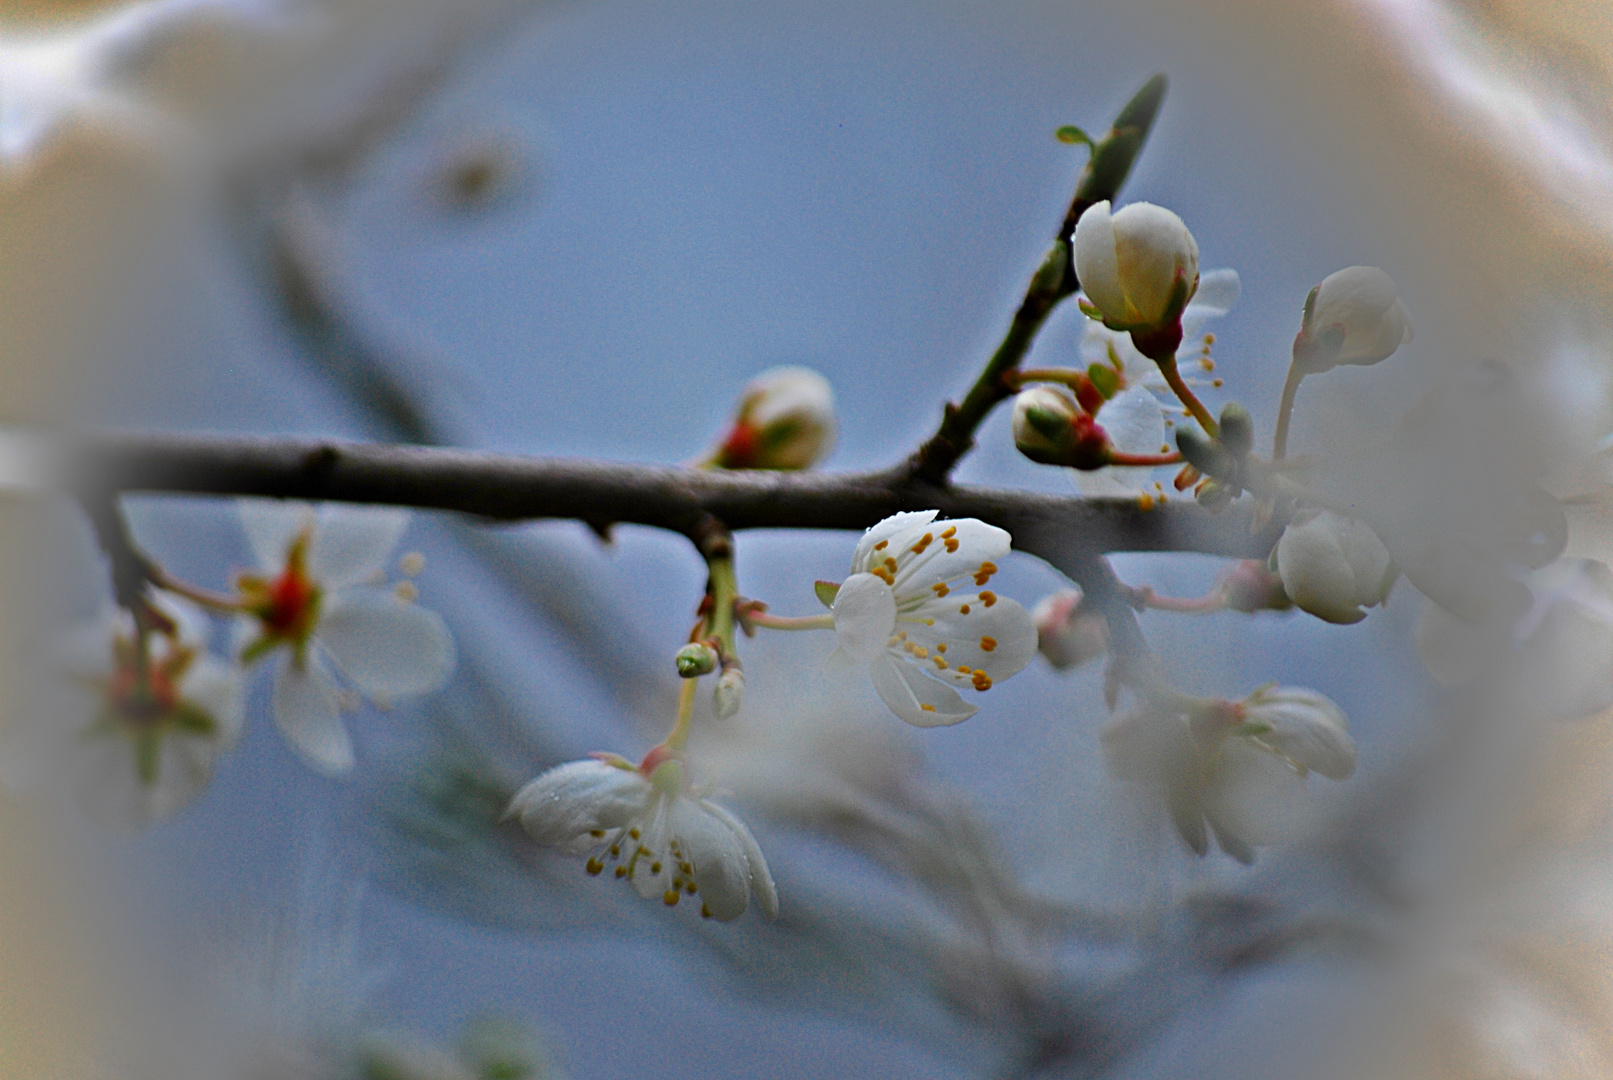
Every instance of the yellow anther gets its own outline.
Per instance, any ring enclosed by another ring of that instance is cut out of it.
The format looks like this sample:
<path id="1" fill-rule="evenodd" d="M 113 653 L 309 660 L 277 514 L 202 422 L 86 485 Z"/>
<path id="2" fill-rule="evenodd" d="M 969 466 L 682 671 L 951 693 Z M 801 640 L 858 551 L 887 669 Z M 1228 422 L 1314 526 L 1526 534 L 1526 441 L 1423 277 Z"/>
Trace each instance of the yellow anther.
<path id="1" fill-rule="evenodd" d="M 609 849 L 609 853 L 612 858 L 619 858 L 621 853 L 619 845 L 613 844 Z"/>
<path id="2" fill-rule="evenodd" d="M 604 868 L 603 862 L 596 856 L 589 858 L 585 865 L 586 872 L 592 876 L 600 874 Z"/>
<path id="3" fill-rule="evenodd" d="M 1160 454 L 1166 454 L 1170 452 L 1170 448 L 1168 444 L 1162 444 L 1159 451 Z"/>
<path id="4" fill-rule="evenodd" d="M 1211 383 L 1212 387 L 1217 388 L 1221 388 L 1224 384 L 1224 379 L 1216 378 Z"/>
<path id="5" fill-rule="evenodd" d="M 638 828 L 634 827 L 629 829 L 629 837 L 635 841 L 640 839 L 641 834 Z"/>
<path id="6" fill-rule="evenodd" d="M 947 553 L 953 553 L 957 551 L 959 546 L 959 541 L 954 538 L 947 538 L 944 542 Z"/>
<path id="7" fill-rule="evenodd" d="M 691 880 L 685 887 L 688 895 L 695 895 L 697 892 L 697 884 Z"/>
<path id="8" fill-rule="evenodd" d="M 884 566 L 886 570 L 894 574 L 898 568 L 898 564 L 896 559 L 892 557 L 886 557 L 884 561 Z"/>
<path id="9" fill-rule="evenodd" d="M 927 547 L 934 541 L 934 535 L 927 532 L 910 550 L 915 554 L 922 554 Z"/>
<path id="10" fill-rule="evenodd" d="M 995 639 L 989 636 L 983 636 L 980 640 L 980 646 L 983 651 L 989 652 L 993 651 L 997 647 L 997 643 Z"/>
<path id="11" fill-rule="evenodd" d="M 986 673 L 977 669 L 972 676 L 972 683 L 975 690 L 983 692 L 990 689 L 992 685 L 992 681 Z"/>
<path id="12" fill-rule="evenodd" d="M 947 662 L 940 656 L 935 656 L 933 660 L 939 670 L 946 670 L 948 666 Z"/>
<path id="13" fill-rule="evenodd" d="M 606 831 L 602 829 L 594 829 L 590 831 L 590 836 L 596 838 L 602 838 L 606 835 Z"/>
<path id="14" fill-rule="evenodd" d="M 966 675 L 970 674 L 973 670 L 970 666 L 964 665 L 958 665 L 957 671 L 961 674 Z"/>
<path id="15" fill-rule="evenodd" d="M 625 877 L 628 872 L 627 868 L 624 866 L 617 866 L 615 869 L 614 876 L 619 879 Z"/>
<path id="16" fill-rule="evenodd" d="M 425 564 L 425 556 L 417 551 L 411 551 L 400 558 L 399 567 L 402 573 L 411 577 L 419 575 L 423 571 Z"/>
<path id="17" fill-rule="evenodd" d="M 1155 507 L 1156 501 L 1153 496 L 1145 492 L 1139 494 L 1138 501 L 1139 508 L 1145 511 L 1151 510 Z"/>
<path id="18" fill-rule="evenodd" d="M 880 551 L 888 546 L 888 540 L 883 540 L 874 545 L 873 551 Z"/>
<path id="19" fill-rule="evenodd" d="M 710 918 L 713 917 L 708 905 L 702 904 L 701 914 L 703 918 Z"/>
<path id="20" fill-rule="evenodd" d="M 980 601 L 988 608 L 994 605 L 998 599 L 995 593 L 990 591 L 984 591 L 979 594 Z"/>
<path id="21" fill-rule="evenodd" d="M 418 599 L 418 589 L 411 581 L 404 581 L 398 583 L 394 588 L 394 594 L 400 600 L 406 603 L 412 603 Z"/>
<path id="22" fill-rule="evenodd" d="M 668 906 L 675 906 L 679 901 L 681 895 L 678 889 L 668 889 L 663 896 L 664 903 Z"/>
<path id="23" fill-rule="evenodd" d="M 935 706 L 924 702 L 921 706 L 921 710 L 928 712 L 936 712 Z"/>
<path id="24" fill-rule="evenodd" d="M 1206 333 L 1203 338 L 1205 346 L 1213 346 L 1216 340 L 1214 333 Z"/>
<path id="25" fill-rule="evenodd" d="M 653 874 L 660 874 L 662 865 L 659 861 L 653 861 L 650 866 L 650 872 Z"/>
<path id="26" fill-rule="evenodd" d="M 966 615 L 970 613 L 971 609 L 970 605 L 968 603 L 961 605 L 959 610 L 960 614 Z"/>
<path id="27" fill-rule="evenodd" d="M 948 595 L 950 590 L 946 583 L 941 582 L 932 585 L 932 589 L 938 597 L 944 597 Z"/>
<path id="28" fill-rule="evenodd" d="M 937 644 L 935 648 L 937 653 L 945 653 L 948 647 L 945 641 Z"/>
<path id="29" fill-rule="evenodd" d="M 956 533 L 956 526 L 950 526 L 941 533 L 941 538 L 944 540 L 952 539 Z"/>
<path id="30" fill-rule="evenodd" d="M 910 650 L 912 654 L 916 659 L 920 660 L 929 659 L 929 654 L 927 648 L 916 645 L 911 645 Z"/>

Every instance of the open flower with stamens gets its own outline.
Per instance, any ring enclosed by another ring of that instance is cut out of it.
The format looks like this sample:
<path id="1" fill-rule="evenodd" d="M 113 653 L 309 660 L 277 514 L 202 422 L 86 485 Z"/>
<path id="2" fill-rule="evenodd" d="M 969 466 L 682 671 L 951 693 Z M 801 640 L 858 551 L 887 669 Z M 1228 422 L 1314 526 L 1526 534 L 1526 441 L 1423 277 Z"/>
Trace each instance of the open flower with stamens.
<path id="1" fill-rule="evenodd" d="M 3 768 L 8 783 L 26 787 L 30 781 L 58 773 L 70 777 L 85 809 L 103 824 L 142 827 L 171 816 L 192 802 L 210 783 L 219 756 L 235 744 L 243 724 L 243 705 L 239 673 L 204 650 L 209 629 L 205 615 L 189 605 L 164 596 L 149 601 L 171 632 L 149 632 L 142 641 L 129 611 L 110 608 L 70 635 L 55 651 L 62 677 L 47 700 L 44 721 L 6 739 Z"/>
<path id="2" fill-rule="evenodd" d="M 1328 697 L 1297 687 L 1262 687 L 1241 701 L 1205 701 L 1146 706 L 1107 723 L 1100 736 L 1108 771 L 1118 779 L 1160 786 L 1174 826 L 1185 843 L 1198 854 L 1205 854 L 1211 834 L 1226 853 L 1246 864 L 1254 859 L 1254 846 L 1282 841 L 1295 825 L 1309 772 L 1340 781 L 1353 773 L 1357 755 L 1343 713 Z"/>
<path id="3" fill-rule="evenodd" d="M 832 618 L 843 654 L 867 666 L 877 692 L 897 716 L 917 726 L 957 724 L 977 712 L 952 686 L 982 692 L 1023 668 L 1037 652 L 1038 634 L 1030 615 L 1017 603 L 985 588 L 1012 544 L 1008 532 L 974 519 L 935 522 L 938 511 L 898 513 L 867 530 L 855 550 L 851 574 L 833 595 Z"/>
<path id="4" fill-rule="evenodd" d="M 753 895 L 760 909 L 769 919 L 778 915 L 777 893 L 764 857 L 752 834 L 738 818 L 691 787 L 682 761 L 658 748 L 639 767 L 613 754 L 559 765 L 528 783 L 514 796 L 508 811 L 538 843 L 588 857 L 584 868 L 593 876 L 610 867 L 613 877 L 630 882 L 642 898 L 660 898 L 668 907 L 698 895 L 702 915 L 727 922 L 740 917 Z"/>
<path id="5" fill-rule="evenodd" d="M 440 689 L 450 677 L 456 657 L 452 639 L 441 617 L 411 601 L 412 590 L 380 588 L 388 561 L 408 523 L 406 510 L 324 505 L 249 499 L 240 501 L 241 520 L 261 571 L 239 575 L 237 585 L 245 612 L 237 627 L 241 661 L 247 665 L 271 654 L 278 656 L 273 689 L 274 716 L 280 731 L 311 767 L 330 776 L 347 771 L 355 759 L 341 716 L 340 697 L 332 666 L 365 697 L 383 704 Z"/>

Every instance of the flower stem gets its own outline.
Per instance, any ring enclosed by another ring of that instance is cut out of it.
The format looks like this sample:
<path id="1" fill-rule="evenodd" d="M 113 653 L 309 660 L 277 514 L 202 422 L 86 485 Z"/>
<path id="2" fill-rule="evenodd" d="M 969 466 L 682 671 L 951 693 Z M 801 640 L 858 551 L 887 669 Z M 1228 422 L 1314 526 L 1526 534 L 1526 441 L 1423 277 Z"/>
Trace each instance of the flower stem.
<path id="1" fill-rule="evenodd" d="M 1291 415 L 1294 407 L 1298 388 L 1306 373 L 1297 362 L 1290 365 L 1282 392 L 1273 443 L 1273 461 L 1283 459 L 1286 455 Z"/>
<path id="2" fill-rule="evenodd" d="M 1134 454 L 1110 450 L 1106 463 L 1114 465 L 1150 467 L 1177 464 L 1185 460 L 1179 451 L 1159 454 Z"/>
<path id="3" fill-rule="evenodd" d="M 1180 598 L 1157 595 L 1149 586 L 1132 589 L 1132 603 L 1142 609 L 1157 610 L 1185 614 L 1209 614 L 1227 609 L 1225 592 L 1218 588 L 1210 593 L 1198 598 Z"/>
<path id="4" fill-rule="evenodd" d="M 737 655 L 735 651 L 735 602 L 737 598 L 737 581 L 731 556 L 724 556 L 709 560 L 709 589 L 712 605 L 708 626 L 710 636 L 718 641 L 719 654 L 725 662 Z"/>
<path id="5" fill-rule="evenodd" d="M 246 601 L 238 596 L 216 592 L 192 585 L 172 576 L 160 568 L 152 567 L 150 571 L 150 581 L 157 587 L 185 598 L 207 609 L 224 613 L 242 613 L 248 610 Z"/>
<path id="6" fill-rule="evenodd" d="M 1155 361 L 1168 385 L 1176 396 L 1211 437 L 1217 437 L 1219 433 L 1219 426 L 1209 411 L 1190 389 L 1180 375 L 1174 355 L 1164 357 L 1155 357 Z"/>
<path id="7" fill-rule="evenodd" d="M 690 733 L 694 699 L 698 679 L 682 679 L 680 691 L 677 716 L 672 729 L 662 745 L 668 751 L 674 753 L 681 752 L 686 746 Z"/>
<path id="8" fill-rule="evenodd" d="M 834 629 L 833 615 L 828 614 L 798 617 L 777 616 L 763 612 L 752 612 L 746 616 L 748 622 L 754 625 L 770 629 L 792 631 Z"/>

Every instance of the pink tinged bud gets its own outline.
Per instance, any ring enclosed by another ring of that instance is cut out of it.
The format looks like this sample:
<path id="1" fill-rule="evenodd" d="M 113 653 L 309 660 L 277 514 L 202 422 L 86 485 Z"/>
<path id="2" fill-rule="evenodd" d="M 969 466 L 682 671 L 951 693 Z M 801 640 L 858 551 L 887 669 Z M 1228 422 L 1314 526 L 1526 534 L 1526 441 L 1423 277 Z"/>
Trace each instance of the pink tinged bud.
<path id="1" fill-rule="evenodd" d="M 1286 610 L 1294 606 L 1285 591 L 1280 576 L 1270 570 L 1265 560 L 1242 560 L 1226 572 L 1221 579 L 1220 588 L 1229 609 L 1245 613 L 1263 610 Z"/>
<path id="2" fill-rule="evenodd" d="M 1030 613 L 1038 631 L 1038 646 L 1042 656 L 1056 669 L 1063 670 L 1080 666 L 1103 655 L 1107 649 L 1107 625 L 1102 615 L 1082 607 L 1082 592 L 1076 589 L 1067 589 L 1045 596 Z"/>
<path id="3" fill-rule="evenodd" d="M 1078 278 L 1089 303 L 1086 311 L 1112 329 L 1140 333 L 1146 339 L 1174 327 L 1178 344 L 1180 314 L 1196 290 L 1199 280 L 1197 243 L 1181 219 L 1169 210 L 1147 203 L 1132 203 L 1112 214 L 1109 201 L 1090 206 L 1078 222 L 1073 239 Z"/>
<path id="4" fill-rule="evenodd" d="M 797 470 L 813 467 L 832 448 L 836 427 L 833 396 L 829 382 L 816 372 L 803 367 L 783 367 L 764 372 L 751 381 L 743 392 L 735 421 L 713 458 L 716 465 L 723 468 Z"/>
<path id="5" fill-rule="evenodd" d="M 1111 446 L 1106 432 L 1064 392 L 1051 387 L 1041 386 L 1024 390 L 1016 397 L 1012 424 L 1016 448 L 1032 460 L 1044 464 L 1069 466 L 1085 470 L 1099 469 L 1108 463 Z"/>
<path id="6" fill-rule="evenodd" d="M 1294 343 L 1294 358 L 1310 372 L 1320 372 L 1342 364 L 1370 366 L 1384 360 L 1414 336 L 1409 313 L 1397 297 L 1394 279 L 1377 267 L 1351 266 L 1327 276 L 1307 299 L 1302 327 Z"/>

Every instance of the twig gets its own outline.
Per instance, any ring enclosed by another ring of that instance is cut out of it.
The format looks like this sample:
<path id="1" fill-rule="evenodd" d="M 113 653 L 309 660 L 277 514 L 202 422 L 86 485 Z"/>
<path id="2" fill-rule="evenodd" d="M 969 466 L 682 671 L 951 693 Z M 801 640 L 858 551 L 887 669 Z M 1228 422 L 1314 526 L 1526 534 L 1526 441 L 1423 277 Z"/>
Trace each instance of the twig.
<path id="1" fill-rule="evenodd" d="M 394 505 L 452 511 L 503 521 L 555 518 L 661 527 L 691 536 L 708 514 L 736 530 L 759 528 L 865 529 L 899 510 L 939 509 L 947 517 L 975 517 L 1008 530 L 1020 548 L 1057 564 L 1053 555 L 1118 551 L 1190 551 L 1236 558 L 1265 558 L 1281 523 L 1251 536 L 1248 511 L 1238 505 L 1216 513 L 1182 501 L 1144 510 L 1136 499 L 1097 499 L 968 486 L 937 487 L 910 479 L 904 469 L 854 473 L 734 472 L 516 456 L 439 448 L 266 438 L 156 434 L 100 434 L 79 442 L 70 450 L 71 468 L 86 490 L 257 496 Z"/>
<path id="2" fill-rule="evenodd" d="M 1079 289 L 1070 247 L 1072 230 L 1087 207 L 1116 197 L 1147 137 L 1164 96 L 1166 81 L 1163 75 L 1155 75 L 1122 109 L 1109 133 L 1093 146 L 1092 156 L 1079 177 L 1073 197 L 1055 239 L 1054 248 L 1032 280 L 1004 338 L 960 405 L 946 404 L 938 430 L 910 457 L 907 467 L 912 478 L 934 484 L 944 483 L 952 468 L 972 446 L 974 432 L 996 405 L 1013 393 L 1012 384 L 1004 378 L 1023 359 L 1043 322 L 1059 302 Z"/>

